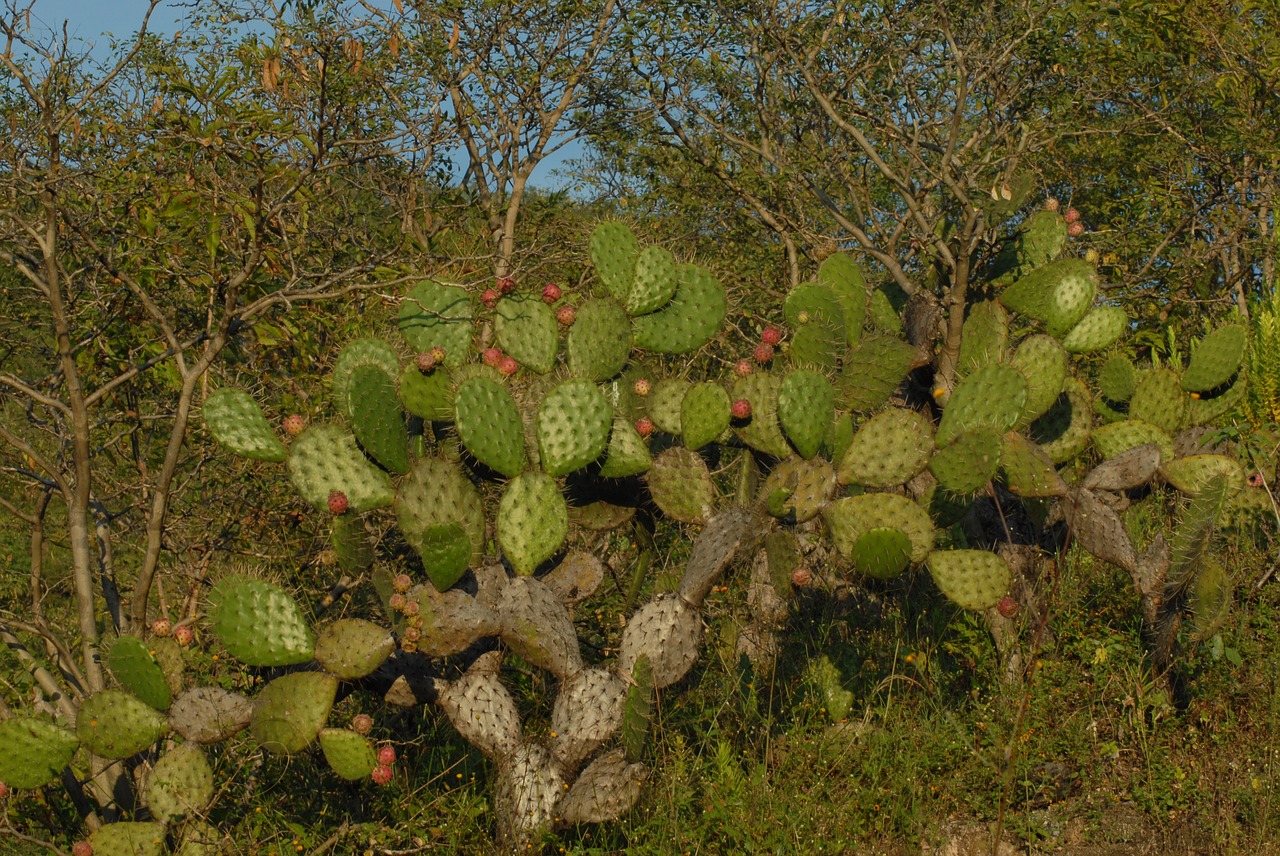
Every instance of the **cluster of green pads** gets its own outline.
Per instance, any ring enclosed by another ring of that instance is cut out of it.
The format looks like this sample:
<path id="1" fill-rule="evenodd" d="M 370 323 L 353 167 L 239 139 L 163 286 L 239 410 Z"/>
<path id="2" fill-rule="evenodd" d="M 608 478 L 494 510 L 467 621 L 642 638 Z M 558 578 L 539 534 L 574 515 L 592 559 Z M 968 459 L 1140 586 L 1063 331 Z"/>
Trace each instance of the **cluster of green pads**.
<path id="1" fill-rule="evenodd" d="M 1239 399 L 1245 340 L 1240 326 L 1222 327 L 1200 340 L 1186 368 L 1137 368 L 1120 356 L 1105 363 L 1097 398 L 1071 372 L 1072 355 L 1101 352 L 1128 330 L 1122 310 L 1099 301 L 1097 272 L 1085 261 L 1060 258 L 1067 234 L 1060 216 L 1044 211 L 1028 220 L 999 266 L 994 298 L 970 307 L 954 386 L 936 390 L 938 416 L 891 402 L 918 358 L 884 289 L 869 288 L 852 258 L 836 253 L 785 299 L 788 342 L 773 364 L 727 380 L 693 382 L 669 372 L 667 356 L 692 355 L 721 332 L 728 300 L 713 274 L 639 242 L 622 223 L 601 223 L 590 239 L 595 291 L 560 297 L 577 302 L 574 323 L 564 330 L 551 305 L 531 294 L 505 294 L 490 311 L 463 287 L 423 280 L 404 297 L 399 325 L 407 360 L 393 343 L 362 338 L 343 349 L 331 378 L 337 421 L 311 425 L 285 446 L 247 393 L 223 388 L 205 402 L 205 423 L 216 440 L 244 457 L 284 464 L 301 497 L 327 515 L 339 493 L 347 510 L 331 516 L 332 544 L 344 569 L 374 572 L 402 645 L 430 657 L 448 657 L 489 637 L 560 679 L 549 741 L 528 738 L 499 675 L 497 652 L 476 658 L 457 681 L 435 681 L 430 695 L 463 735 L 498 763 L 499 829 L 512 841 L 554 823 L 616 818 L 633 804 L 644 770 L 639 761 L 652 691 L 680 680 L 699 654 L 702 600 L 735 558 L 751 553 L 771 528 L 769 557 L 783 581 L 800 559 L 796 530 L 819 526 L 853 572 L 881 580 L 924 565 L 942 593 L 964 609 L 989 609 L 1010 591 L 1011 569 L 996 552 L 958 548 L 947 527 L 978 492 L 997 482 L 1019 497 L 1060 498 L 1083 546 L 1144 580 L 1194 595 L 1198 613 L 1225 610 L 1224 582 L 1206 550 L 1217 515 L 1245 492 L 1238 462 L 1187 442 L 1185 432 L 1220 416 Z M 211 630 L 233 655 L 250 666 L 292 667 L 251 699 L 216 688 L 184 689 L 172 640 L 120 639 L 109 662 L 121 687 L 85 700 L 74 731 L 29 716 L 0 723 L 0 778 L 17 787 L 39 787 L 63 772 L 80 747 L 104 758 L 130 758 L 173 731 L 186 740 L 160 757 L 145 794 L 156 821 L 108 826 L 93 835 L 96 854 L 161 853 L 167 839 L 192 855 L 212 836 L 200 817 L 212 798 L 208 763 L 198 746 L 247 731 L 269 752 L 296 753 L 316 742 L 338 776 L 360 780 L 377 762 L 364 736 L 326 723 L 340 681 L 364 678 L 391 657 L 397 640 L 379 624 L 348 618 L 312 631 L 288 594 L 265 582 L 236 577 L 220 582 L 207 605 Z M 674 520 L 702 527 L 679 589 L 655 596 L 629 620 L 616 663 L 595 667 L 584 664 L 569 609 L 581 592 L 563 578 L 580 578 L 595 558 L 565 551 L 571 520 L 564 476 L 605 484 L 642 477 L 655 505 Z M 1159 479 L 1196 498 L 1175 541 L 1136 550 L 1107 497 Z M 388 506 L 426 575 L 395 600 L 361 515 Z M 703 449 L 713 444 L 740 449 L 744 476 L 761 464 L 768 470 L 759 489 L 732 500 L 712 476 Z M 494 344 L 520 365 L 512 376 L 479 360 L 480 343 Z M 1105 462 L 1082 478 L 1077 465 L 1091 445 Z M 495 510 L 475 484 L 488 478 L 501 491 Z M 470 570 L 479 582 L 474 596 L 455 586 Z M 492 542 L 514 576 L 488 563 Z M 1036 331 L 1014 342 L 1012 318 Z M 750 418 L 732 418 L 738 400 L 750 402 Z M 658 429 L 647 438 L 635 426 L 643 419 Z"/>

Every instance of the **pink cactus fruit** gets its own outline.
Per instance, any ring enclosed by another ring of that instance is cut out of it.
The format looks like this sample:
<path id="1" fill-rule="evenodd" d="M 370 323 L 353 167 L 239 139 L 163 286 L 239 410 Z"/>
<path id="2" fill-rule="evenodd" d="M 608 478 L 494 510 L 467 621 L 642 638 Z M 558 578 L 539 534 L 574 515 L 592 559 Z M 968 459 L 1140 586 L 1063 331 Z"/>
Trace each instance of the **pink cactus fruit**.
<path id="1" fill-rule="evenodd" d="M 1004 597 L 998 602 L 996 607 L 998 611 L 1004 618 L 1009 619 L 1016 617 L 1019 611 L 1019 605 L 1017 601 L 1011 597 Z"/>
<path id="2" fill-rule="evenodd" d="M 194 639 L 194 633 L 190 626 L 184 625 L 180 625 L 173 629 L 174 638 L 181 647 L 185 648 L 190 646 Z"/>
<path id="3" fill-rule="evenodd" d="M 400 593 L 408 592 L 412 585 L 412 579 L 406 574 L 399 574 L 393 579 L 392 586 L 394 591 Z"/>
<path id="4" fill-rule="evenodd" d="M 510 294 L 514 289 L 516 284 L 514 278 L 510 276 L 505 276 L 497 279 L 497 288 L 503 295 Z"/>
<path id="5" fill-rule="evenodd" d="M 418 354 L 416 357 L 416 364 L 419 371 L 426 373 L 431 371 L 437 366 L 437 361 L 431 351 L 427 351 Z"/>
<path id="6" fill-rule="evenodd" d="M 633 387 L 635 394 L 641 397 L 645 397 L 648 396 L 652 388 L 651 382 L 647 379 L 641 378 L 636 380 Z"/>
<path id="7" fill-rule="evenodd" d="M 742 377 L 749 375 L 755 370 L 750 360 L 742 359 L 736 362 L 733 370 L 735 375 Z"/>
<path id="8" fill-rule="evenodd" d="M 764 344 L 775 346 L 781 342 L 783 337 L 783 332 L 779 327 L 771 325 L 765 327 L 761 334 L 761 339 Z"/>
<path id="9" fill-rule="evenodd" d="M 751 403 L 746 399 L 739 399 L 732 402 L 731 407 L 731 413 L 734 419 L 741 420 L 749 419 L 752 413 Z"/>
<path id="10" fill-rule="evenodd" d="M 349 506 L 347 497 L 343 491 L 335 490 L 329 494 L 327 502 L 329 510 L 336 515 L 345 514 Z"/>
<path id="11" fill-rule="evenodd" d="M 503 375 L 508 377 L 512 375 L 518 370 L 519 366 L 518 362 L 510 356 L 504 356 L 497 367 L 498 371 Z"/>
<path id="12" fill-rule="evenodd" d="M 380 786 L 385 786 L 390 783 L 393 777 L 393 772 L 390 766 L 380 764 L 376 766 L 370 774 L 371 781 Z"/>
<path id="13" fill-rule="evenodd" d="M 1068 224 L 1076 222 L 1081 219 L 1081 215 L 1080 211 L 1072 207 L 1065 212 L 1064 217 Z"/>
<path id="14" fill-rule="evenodd" d="M 297 414 L 291 414 L 284 419 L 283 426 L 285 433 L 291 436 L 297 436 L 302 433 L 306 426 L 305 421 L 301 415 Z"/>
<path id="15" fill-rule="evenodd" d="M 481 297 L 481 301 L 484 306 L 491 310 L 495 308 L 502 295 L 499 291 L 493 288 L 489 288 L 484 291 Z"/>
<path id="16" fill-rule="evenodd" d="M 482 362 L 486 365 L 496 368 L 501 362 L 504 356 L 501 350 L 495 347 L 485 349 L 482 353 Z"/>
<path id="17" fill-rule="evenodd" d="M 556 283 L 549 283 L 543 288 L 542 300 L 550 306 L 562 298 L 562 290 Z"/>
<path id="18" fill-rule="evenodd" d="M 1055 197 L 1048 197 L 1045 202 L 1045 210 L 1052 212 L 1057 212 L 1060 207 L 1060 201 Z"/>
<path id="19" fill-rule="evenodd" d="M 378 763 L 381 765 L 389 766 L 395 763 L 397 757 L 395 749 L 389 745 L 384 745 L 379 748 L 377 755 Z"/>
<path id="20" fill-rule="evenodd" d="M 774 356 L 774 346 L 763 342 L 756 346 L 753 352 L 753 359 L 758 363 L 763 365 L 771 362 Z"/>
<path id="21" fill-rule="evenodd" d="M 93 852 L 92 845 L 86 840 L 76 841 L 73 846 L 72 851 L 73 856 L 92 856 Z"/>
<path id="22" fill-rule="evenodd" d="M 165 637 L 169 635 L 172 630 L 172 625 L 168 618 L 159 618 L 152 623 L 152 632 L 158 637 Z"/>
<path id="23" fill-rule="evenodd" d="M 642 417 L 636 421 L 635 426 L 638 433 L 643 437 L 648 437 L 653 433 L 655 426 L 653 421 L 648 417 Z"/>
<path id="24" fill-rule="evenodd" d="M 1085 232 L 1085 227 L 1083 223 L 1077 220 L 1068 224 L 1068 235 L 1074 238 L 1082 236 Z"/>
<path id="25" fill-rule="evenodd" d="M 556 313 L 556 317 L 559 324 L 566 327 L 571 326 L 576 319 L 576 308 L 572 305 L 567 304 L 559 307 Z"/>
<path id="26" fill-rule="evenodd" d="M 812 583 L 812 573 L 807 567 L 799 566 L 792 571 L 791 578 L 792 584 L 797 587 L 806 587 Z"/>

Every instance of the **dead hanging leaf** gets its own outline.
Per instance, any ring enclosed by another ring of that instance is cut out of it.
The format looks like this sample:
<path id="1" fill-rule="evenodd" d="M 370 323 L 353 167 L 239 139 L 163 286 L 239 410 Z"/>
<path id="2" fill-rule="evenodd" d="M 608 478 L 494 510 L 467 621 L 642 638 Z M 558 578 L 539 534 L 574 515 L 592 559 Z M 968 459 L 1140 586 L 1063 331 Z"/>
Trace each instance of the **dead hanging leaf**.
<path id="1" fill-rule="evenodd" d="M 273 93 L 277 90 L 279 79 L 279 61 L 268 58 L 263 59 L 262 78 L 262 82 L 264 90 L 269 93 Z"/>
<path id="2" fill-rule="evenodd" d="M 456 50 L 460 37 L 460 28 L 456 20 L 453 25 L 453 31 L 447 48 L 452 52 Z"/>
<path id="3" fill-rule="evenodd" d="M 404 8 L 401 0 L 393 0 L 393 3 L 398 13 L 404 14 Z"/>
<path id="4" fill-rule="evenodd" d="M 393 59 L 399 56 L 400 45 L 398 31 L 393 30 L 388 41 L 388 51 Z"/>

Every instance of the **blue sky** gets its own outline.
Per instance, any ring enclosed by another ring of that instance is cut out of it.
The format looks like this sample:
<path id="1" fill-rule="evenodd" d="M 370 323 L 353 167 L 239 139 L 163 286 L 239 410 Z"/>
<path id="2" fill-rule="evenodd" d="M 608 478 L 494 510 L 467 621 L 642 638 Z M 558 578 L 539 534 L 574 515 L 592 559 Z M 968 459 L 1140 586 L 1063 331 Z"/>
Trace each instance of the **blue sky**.
<path id="1" fill-rule="evenodd" d="M 38 38 L 41 30 L 60 31 L 65 20 L 70 36 L 93 44 L 101 52 L 108 50 L 111 39 L 103 33 L 109 33 L 121 39 L 137 31 L 148 5 L 147 0 L 34 0 L 31 23 L 33 34 Z M 577 157 L 581 154 L 581 147 L 575 144 L 555 153 L 540 164 L 531 181 L 532 186 L 551 189 L 565 185 L 565 178 L 551 175 L 552 171 L 562 167 L 566 159 Z M 148 27 L 154 32 L 172 33 L 179 29 L 181 21 L 193 0 L 179 0 L 179 2 L 162 2 L 153 13 Z M 390 6 L 390 0 L 382 5 Z"/>

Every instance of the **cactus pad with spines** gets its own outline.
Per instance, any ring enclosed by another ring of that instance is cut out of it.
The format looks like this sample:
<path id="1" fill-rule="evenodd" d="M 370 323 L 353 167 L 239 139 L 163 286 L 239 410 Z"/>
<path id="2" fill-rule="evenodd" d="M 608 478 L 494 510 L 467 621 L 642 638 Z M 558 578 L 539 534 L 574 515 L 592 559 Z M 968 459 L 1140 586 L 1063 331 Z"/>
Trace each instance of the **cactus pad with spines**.
<path id="1" fill-rule="evenodd" d="M 494 327 L 497 341 L 503 350 L 520 364 L 540 374 L 547 374 L 554 366 L 559 343 L 558 326 L 554 311 L 545 303 L 534 296 L 521 294 L 503 297 L 496 306 Z"/>
<path id="2" fill-rule="evenodd" d="M 727 296 L 723 287 L 709 271 L 693 265 L 677 264 L 677 290 L 671 301 L 659 311 L 633 318 L 633 333 L 635 345 L 640 348 L 661 353 L 674 354 L 688 353 L 701 347 L 711 340 L 719 330 L 727 310 Z"/>
<path id="3" fill-rule="evenodd" d="M 835 391 L 830 382 L 822 375 L 813 371 L 803 369 L 790 372 L 779 384 L 777 409 L 779 420 L 788 438 L 799 454 L 806 459 L 813 458 L 821 448 L 834 416 Z"/>
<path id="4" fill-rule="evenodd" d="M 1064 389 L 1052 406 L 1029 426 L 1028 433 L 1030 439 L 1041 447 L 1055 464 L 1063 464 L 1080 454 L 1089 444 L 1093 427 L 1091 404 L 1087 387 L 1077 379 L 1069 378 L 1064 385 Z"/>
<path id="5" fill-rule="evenodd" d="M 1153 444 L 1159 448 L 1164 460 L 1172 460 L 1174 456 L 1174 448 L 1172 439 L 1167 432 L 1152 424 L 1139 419 L 1132 419 L 1097 427 L 1092 433 L 1092 440 L 1105 460 L 1139 446 Z"/>
<path id="6" fill-rule="evenodd" d="M 420 636 L 417 644 L 420 651 L 429 656 L 444 657 L 463 651 L 482 637 L 498 635 L 502 624 L 497 613 L 470 595 L 455 589 L 440 593 L 430 586 L 422 586 L 410 593 L 410 600 L 418 604 L 421 621 Z"/>
<path id="7" fill-rule="evenodd" d="M 484 376 L 475 376 L 459 384 L 454 394 L 455 424 L 462 443 L 479 462 L 504 476 L 513 477 L 523 471 L 527 462 L 524 445 L 524 429 L 516 401 L 504 385 Z"/>
<path id="8" fill-rule="evenodd" d="M 337 691 L 338 679 L 331 675 L 319 672 L 297 672 L 276 678 L 268 683 L 256 698 L 249 730 L 262 748 L 275 754 L 293 754 L 299 752 L 317 738 L 327 719 Z"/>
<path id="9" fill-rule="evenodd" d="M 792 332 L 788 355 L 792 367 L 828 372 L 834 369 L 838 358 L 847 345 L 842 303 L 832 289 L 825 285 L 816 283 L 803 283 L 791 291 L 784 305 L 784 313 Z"/>
<path id="10" fill-rule="evenodd" d="M 1138 371 L 1130 359 L 1122 354 L 1116 354 L 1109 358 L 1099 371 L 1098 379 L 1099 389 L 1104 397 L 1115 402 L 1127 402 L 1133 394 L 1138 380 Z"/>
<path id="11" fill-rule="evenodd" d="M 1210 638 L 1220 630 L 1225 623 L 1230 611 L 1231 599 L 1231 581 L 1221 562 L 1211 556 L 1205 556 L 1201 561 L 1189 601 L 1193 632 L 1196 640 L 1202 642 Z"/>
<path id="12" fill-rule="evenodd" d="M 147 778 L 146 797 L 148 807 L 156 818 L 167 823 L 183 816 L 204 816 L 214 795 L 214 780 L 213 771 L 204 753 L 196 743 L 184 743 L 172 748 L 161 757 Z"/>
<path id="13" fill-rule="evenodd" d="M 599 668 L 590 668 L 581 670 L 566 680 L 556 698 L 552 712 L 550 749 L 554 760 L 565 770 L 575 769 L 615 734 L 622 723 L 627 685 L 611 671 Z"/>
<path id="14" fill-rule="evenodd" d="M 407 428 L 396 388 L 395 376 L 374 365 L 360 365 L 351 374 L 351 386 L 348 392 L 350 418 L 354 433 L 361 446 L 384 468 L 396 474 L 405 474 L 409 468 Z"/>
<path id="15" fill-rule="evenodd" d="M 475 551 L 466 531 L 460 523 L 451 522 L 426 526 L 422 534 L 419 550 L 424 570 L 434 586 L 441 591 L 449 589 L 463 576 L 470 565 Z"/>
<path id="16" fill-rule="evenodd" d="M 281 666 L 303 663 L 312 659 L 314 651 L 313 637 L 294 599 L 280 587 L 260 580 L 231 576 L 219 581 L 209 594 L 208 613 L 211 629 L 230 653 L 245 664 L 253 666 Z"/>
<path id="17" fill-rule="evenodd" d="M 171 692 L 163 671 L 144 642 L 134 636 L 120 636 L 112 645 L 107 658 L 109 668 L 123 688 L 157 710 L 165 711 L 171 703 Z"/>
<path id="18" fill-rule="evenodd" d="M 395 502 L 395 508 L 399 527 L 407 543 L 421 554 L 423 547 L 423 537 L 428 527 L 452 523 L 462 526 L 472 547 L 472 554 L 468 564 L 478 563 L 483 549 L 486 522 L 480 494 L 456 463 L 436 458 L 422 458 L 415 462 L 408 477 L 401 481 Z"/>
<path id="19" fill-rule="evenodd" d="M 632 672 L 640 658 L 647 659 L 652 670 L 653 688 L 660 689 L 676 682 L 684 676 L 697 658 L 703 630 L 701 615 L 674 592 L 658 594 L 634 613 L 624 629 L 619 649 L 618 670 L 625 674 Z"/>
<path id="20" fill-rule="evenodd" d="M 598 757 L 589 764 L 569 788 L 556 809 L 561 821 L 568 824 L 600 823 L 619 819 L 631 809 L 639 797 L 641 785 L 648 774 L 647 768 L 641 763 L 628 764 L 622 750 L 614 749 Z"/>
<path id="21" fill-rule="evenodd" d="M 972 494 L 985 486 L 996 473 L 1000 464 L 1002 436 L 998 431 L 983 427 L 977 427 L 960 434 L 945 446 L 939 447 L 930 460 L 928 467 L 941 486 L 955 494 Z"/>
<path id="22" fill-rule="evenodd" d="M 682 438 L 686 447 L 692 450 L 697 450 L 716 440 L 729 426 L 731 417 L 729 396 L 723 387 L 716 383 L 704 382 L 693 384 L 682 399 L 680 421 Z"/>
<path id="23" fill-rule="evenodd" d="M 573 379 L 559 384 L 542 400 L 537 413 L 537 436 L 542 468 L 551 475 L 560 476 L 582 468 L 599 458 L 606 450 L 613 419 L 613 411 L 608 401 L 591 380 Z"/>
<path id="24" fill-rule="evenodd" d="M 158 822 L 121 821 L 104 825 L 90 834 L 87 840 L 93 856 L 161 856 L 165 851 L 166 828 L 164 823 Z"/>
<path id="25" fill-rule="evenodd" d="M 1009 320 L 1007 311 L 995 300 L 986 300 L 972 305 L 964 322 L 960 351 L 957 364 L 957 376 L 962 377 L 979 367 L 1004 361 L 1009 339 Z"/>
<path id="26" fill-rule="evenodd" d="M 912 542 L 910 558 L 913 563 L 922 562 L 929 554 L 934 544 L 934 527 L 928 513 L 920 506 L 903 496 L 884 493 L 872 493 L 835 500 L 824 510 L 824 517 L 833 542 L 838 551 L 847 558 L 851 557 L 854 546 L 865 533 L 875 528 L 893 528 L 904 532 Z"/>
<path id="27" fill-rule="evenodd" d="M 71 761 L 80 742 L 72 732 L 39 718 L 18 716 L 0 722 L 0 779 L 10 787 L 27 789 L 41 787 L 55 780 Z"/>
<path id="28" fill-rule="evenodd" d="M 719 511 L 708 523 L 694 540 L 693 548 L 678 588 L 679 596 L 695 608 L 699 608 L 716 581 L 737 556 L 746 544 L 754 541 L 757 518 L 752 512 L 740 505 L 731 504 Z"/>
<path id="29" fill-rule="evenodd" d="M 714 505 L 715 493 L 707 465 L 698 454 L 683 447 L 671 447 L 655 458 L 646 476 L 649 490 L 655 504 L 668 516 L 678 521 L 688 523 L 704 523 L 711 515 Z"/>
<path id="30" fill-rule="evenodd" d="M 425 420 L 446 422 L 453 420 L 453 382 L 448 370 L 442 366 L 424 374 L 416 365 L 409 364 L 400 375 L 398 393 L 401 401 L 408 412 Z"/>
<path id="31" fill-rule="evenodd" d="M 597 273 L 606 289 L 615 299 L 622 301 L 628 297 L 635 270 L 636 260 L 640 252 L 638 241 L 626 225 L 616 221 L 605 221 L 596 226 L 590 238 L 590 256 Z"/>
<path id="32" fill-rule="evenodd" d="M 1024 497 L 1045 497 L 1060 496 L 1066 493 L 1067 485 L 1057 471 L 1052 461 L 1043 450 L 1020 434 L 1011 433 L 1004 435 L 1000 455 L 1000 464 L 1005 483 L 1011 492 Z"/>
<path id="33" fill-rule="evenodd" d="M 77 715 L 76 730 L 81 744 L 100 757 L 115 760 L 131 757 L 156 742 L 168 729 L 167 720 L 154 709 L 130 694 L 121 690 L 107 689 L 90 696 L 83 701 Z"/>
<path id="34" fill-rule="evenodd" d="M 1011 571 L 1006 561 L 997 554 L 983 550 L 949 550 L 932 552 L 929 556 L 927 563 L 932 576 L 939 589 L 950 600 L 963 608 L 974 610 L 982 610 L 995 605 L 1009 590 L 1011 582 Z"/>
<path id="35" fill-rule="evenodd" d="M 599 382 L 614 377 L 626 366 L 632 348 L 632 332 L 630 320 L 621 304 L 611 299 L 588 299 L 578 307 L 575 320 L 566 337 L 566 358 L 571 373 Z"/>
<path id="36" fill-rule="evenodd" d="M 791 455 L 791 447 L 783 433 L 778 417 L 778 400 L 781 378 L 774 374 L 766 372 L 756 372 L 735 380 L 730 395 L 734 400 L 745 399 L 751 404 L 752 414 L 747 424 L 734 427 L 735 432 L 740 440 L 749 447 L 776 458 L 785 458 Z"/>
<path id="37" fill-rule="evenodd" d="M 548 670 L 563 681 L 583 667 L 577 635 L 570 615 L 561 598 L 538 578 L 518 577 L 511 580 L 502 591 L 495 608 L 501 620 L 501 637 L 508 647 L 519 656 L 533 665 Z"/>
<path id="38" fill-rule="evenodd" d="M 1229 413 L 1241 404 L 1248 387 L 1246 378 L 1242 375 L 1235 383 L 1219 394 L 1194 398 L 1189 402 L 1189 422 L 1194 425 L 1205 425 Z"/>
<path id="39" fill-rule="evenodd" d="M 497 539 L 503 553 L 517 574 L 530 575 L 544 562 L 553 556 L 563 543 L 568 531 L 568 514 L 565 499 L 553 479 L 545 473 L 533 471 L 520 475 L 508 482 L 500 503 L 497 518 Z"/>
<path id="40" fill-rule="evenodd" d="M 807 461 L 795 455 L 778 463 L 770 473 L 760 491 L 765 500 L 768 511 L 775 516 L 792 519 L 797 523 L 806 522 L 820 513 L 837 489 L 837 475 L 830 463 L 819 457 Z"/>
<path id="41" fill-rule="evenodd" d="M 635 258 L 634 271 L 624 303 L 627 313 L 634 316 L 643 315 L 659 310 L 671 301 L 677 289 L 676 263 L 670 251 L 660 247 L 645 247 Z"/>
<path id="42" fill-rule="evenodd" d="M 604 478 L 623 478 L 642 474 L 650 468 L 652 461 L 648 448 L 635 426 L 630 421 L 623 418 L 616 418 L 611 429 L 609 444 L 599 471 L 600 476 Z"/>
<path id="43" fill-rule="evenodd" d="M 330 542 L 335 552 L 339 566 L 345 571 L 356 573 L 366 571 L 372 566 L 375 556 L 374 544 L 361 518 L 353 515 L 335 515 L 330 522 Z"/>
<path id="44" fill-rule="evenodd" d="M 1047 324 L 1051 336 L 1060 337 L 1084 317 L 1093 303 L 1097 286 L 1097 274 L 1092 265 L 1081 259 L 1063 259 L 1037 267 L 1000 293 L 999 299 L 1002 304 L 1013 311 Z"/>
<path id="45" fill-rule="evenodd" d="M 1056 339 L 1044 334 L 1036 334 L 1022 341 L 1013 354 L 1011 365 L 1022 373 L 1027 382 L 1027 394 L 1023 409 L 1016 424 L 1020 428 L 1028 426 L 1052 407 L 1063 389 L 1068 374 L 1068 355 Z"/>
<path id="46" fill-rule="evenodd" d="M 1161 462 L 1162 453 L 1156 443 L 1137 446 L 1108 459 L 1092 469 L 1083 481 L 1082 486 L 1091 490 L 1101 490 L 1120 491 L 1137 488 L 1148 483 L 1155 474 Z"/>
<path id="47" fill-rule="evenodd" d="M 357 781 L 367 778 L 377 764 L 377 757 L 365 736 L 348 729 L 334 728 L 321 729 L 318 739 L 323 753 L 331 769 L 341 778 L 348 781 Z"/>
<path id="48" fill-rule="evenodd" d="M 932 422 L 919 412 L 899 408 L 889 408 L 873 417 L 860 427 L 840 459 L 837 475 L 841 484 L 856 484 L 871 488 L 886 488 L 902 484 L 924 470 L 934 450 Z"/>
<path id="49" fill-rule="evenodd" d="M 806 678 L 817 693 L 824 708 L 833 721 L 838 723 L 846 719 L 852 707 L 854 696 L 852 692 L 844 688 L 840 673 L 828 655 L 824 654 L 811 661 L 806 673 Z"/>
<path id="50" fill-rule="evenodd" d="M 315 658 L 326 671 L 344 680 L 355 680 L 369 675 L 383 663 L 395 649 L 395 641 L 387 630 L 375 623 L 361 619 L 348 618 L 338 620 L 324 627 L 318 634 L 315 645 Z"/>
<path id="51" fill-rule="evenodd" d="M 399 374 L 399 361 L 395 350 L 386 342 L 380 339 L 368 338 L 360 338 L 351 341 L 344 346 L 335 363 L 330 381 L 333 403 L 344 418 L 350 419 L 352 415 L 350 407 L 351 401 L 350 393 L 353 387 L 353 375 L 358 368 L 368 366 L 379 368 L 392 378 Z"/>
<path id="52" fill-rule="evenodd" d="M 1229 324 L 1217 328 L 1205 336 L 1192 351 L 1189 363 L 1181 378 L 1182 388 L 1191 392 L 1206 392 L 1227 383 L 1239 370 L 1248 347 L 1248 333 L 1245 327 L 1239 324 Z"/>
<path id="53" fill-rule="evenodd" d="M 653 383 L 651 391 L 645 402 L 645 410 L 658 429 L 667 433 L 679 435 L 682 431 L 681 419 L 683 398 L 692 386 L 691 382 L 681 379 L 663 379 Z"/>
<path id="54" fill-rule="evenodd" d="M 841 407 L 855 411 L 873 410 L 884 404 L 907 376 L 917 349 L 898 336 L 872 335 L 864 338 L 846 354 L 839 384 Z"/>
<path id="55" fill-rule="evenodd" d="M 1128 316 L 1122 308 L 1115 306 L 1100 306 L 1091 310 L 1062 337 L 1062 345 L 1067 352 L 1075 354 L 1090 353 L 1105 349 L 1117 341 L 1129 327 Z"/>
<path id="56" fill-rule="evenodd" d="M 855 345 L 861 338 L 867 310 L 867 291 L 865 279 L 859 267 L 852 257 L 845 253 L 834 253 L 821 263 L 817 276 L 818 283 L 831 289 L 841 304 L 846 341 L 848 345 Z"/>
<path id="57" fill-rule="evenodd" d="M 289 449 L 288 466 L 291 479 L 302 498 L 319 510 L 327 510 L 329 495 L 338 490 L 346 496 L 350 513 L 360 513 L 392 504 L 394 492 L 389 475 L 366 458 L 357 445 L 355 437 L 338 425 L 314 424 L 297 437 Z"/>
<path id="58" fill-rule="evenodd" d="M 875 328 L 881 332 L 896 336 L 903 333 L 903 327 L 902 320 L 887 293 L 885 286 L 871 289 L 869 295 L 867 309 L 867 314 Z"/>
<path id="59" fill-rule="evenodd" d="M 286 458 L 286 450 L 267 421 L 260 407 L 248 393 L 235 388 L 222 388 L 211 394 L 206 401 L 203 410 L 206 425 L 214 439 L 220 444 L 234 453 L 251 459 L 278 462 Z"/>
<path id="60" fill-rule="evenodd" d="M 849 557 L 855 569 L 860 573 L 876 579 L 890 579 L 899 575 L 909 565 L 911 552 L 911 541 L 905 533 L 895 528 L 877 527 L 868 530 L 861 534 L 853 544 L 850 551 Z"/>
<path id="61" fill-rule="evenodd" d="M 460 287 L 427 280 L 419 283 L 407 294 L 400 307 L 399 316 L 399 332 L 413 350 L 420 353 L 439 346 L 445 350 L 444 364 L 452 368 L 463 364 L 468 357 L 473 333 L 474 307 L 466 290 Z"/>
<path id="62" fill-rule="evenodd" d="M 957 385 L 946 405 L 936 432 L 935 440 L 940 448 L 949 444 L 963 432 L 981 428 L 1003 433 L 1013 428 L 1025 410 L 1028 393 L 1028 383 L 1023 374 L 1015 368 L 1004 365 L 989 365 L 974 370 Z"/>
<path id="63" fill-rule="evenodd" d="M 1168 462 L 1163 469 L 1163 477 L 1177 489 L 1189 495 L 1199 494 L 1215 478 L 1222 478 L 1226 485 L 1228 498 L 1244 487 L 1244 472 L 1239 462 L 1235 459 L 1225 455 L 1211 454 L 1203 454 L 1184 457 Z"/>
<path id="64" fill-rule="evenodd" d="M 1179 376 L 1169 368 L 1149 369 L 1141 374 L 1129 403 L 1129 414 L 1131 418 L 1149 423 L 1161 429 L 1171 436 L 1184 428 L 1188 421 L 1188 404 L 1190 399 L 1182 389 Z"/>
<path id="65" fill-rule="evenodd" d="M 512 696 L 498 678 L 495 667 L 490 669 L 488 659 L 482 657 L 458 679 L 445 685 L 440 691 L 438 703 L 462 736 L 491 758 L 504 759 L 514 754 L 522 742 L 519 714 Z"/>

